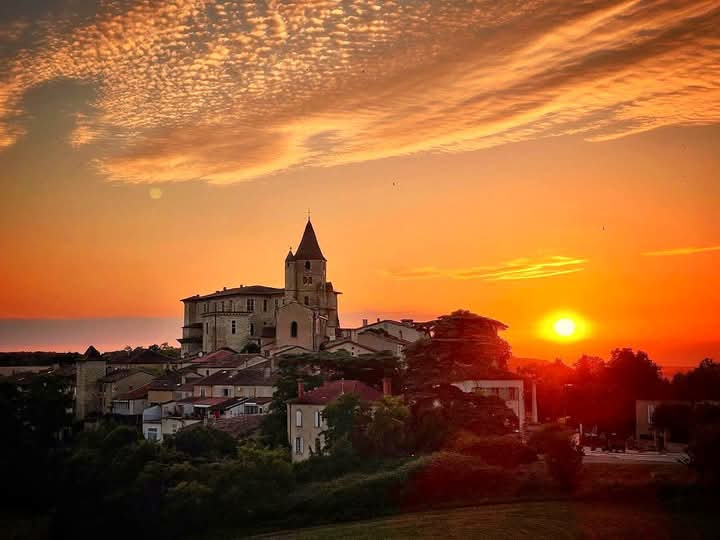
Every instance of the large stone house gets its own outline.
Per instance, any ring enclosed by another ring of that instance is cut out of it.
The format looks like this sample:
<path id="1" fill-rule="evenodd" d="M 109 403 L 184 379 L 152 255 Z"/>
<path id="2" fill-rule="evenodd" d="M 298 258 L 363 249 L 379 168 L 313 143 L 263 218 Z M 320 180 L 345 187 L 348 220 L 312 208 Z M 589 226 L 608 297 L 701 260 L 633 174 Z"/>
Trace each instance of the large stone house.
<path id="1" fill-rule="evenodd" d="M 257 285 L 224 288 L 211 294 L 191 296 L 183 299 L 185 316 L 180 340 L 182 357 L 199 356 L 226 347 L 239 352 L 251 343 L 261 346 L 264 352 L 293 346 L 316 352 L 324 342 L 335 339 L 339 325 L 337 292 L 327 277 L 327 261 L 320 248 L 312 223 L 308 220 L 299 245 L 295 253 L 289 252 L 284 260 L 285 288 L 279 288 Z"/>
<path id="2" fill-rule="evenodd" d="M 382 399 L 383 393 L 357 380 L 336 380 L 325 382 L 322 386 L 306 392 L 302 382 L 298 382 L 298 397 L 287 402 L 287 414 L 288 440 L 292 448 L 291 453 L 293 462 L 302 461 L 314 454 L 319 454 L 325 446 L 323 431 L 327 430 L 327 423 L 324 416 L 324 410 L 327 405 L 344 394 L 357 394 L 363 401 L 376 402 Z M 384 393 L 390 395 L 389 379 L 384 384 Z"/>

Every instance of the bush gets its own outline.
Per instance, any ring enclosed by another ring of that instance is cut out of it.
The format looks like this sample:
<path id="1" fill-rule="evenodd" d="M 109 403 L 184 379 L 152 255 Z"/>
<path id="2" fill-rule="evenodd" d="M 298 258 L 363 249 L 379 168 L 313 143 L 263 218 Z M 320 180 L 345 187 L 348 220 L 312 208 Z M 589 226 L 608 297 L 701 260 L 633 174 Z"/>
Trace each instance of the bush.
<path id="1" fill-rule="evenodd" d="M 479 457 L 489 465 L 499 466 L 508 469 L 517 467 L 523 464 L 531 463 L 537 460 L 537 452 L 513 435 L 480 437 L 468 432 L 461 432 L 453 442 L 451 448 L 455 451 L 467 455 Z"/>
<path id="2" fill-rule="evenodd" d="M 690 460 L 688 465 L 696 470 L 700 480 L 709 484 L 715 485 L 720 483 L 720 425 L 714 424 L 700 424 L 695 427 L 693 439 L 688 447 L 688 453 Z"/>
<path id="3" fill-rule="evenodd" d="M 237 443 L 231 436 L 224 432 L 209 427 L 199 426 L 193 426 L 189 428 L 181 430 L 175 435 L 167 439 L 163 444 L 168 448 L 173 448 L 192 457 L 202 457 L 212 459 L 235 456 L 237 449 Z"/>
<path id="4" fill-rule="evenodd" d="M 358 519 L 396 512 L 403 499 L 402 494 L 410 478 L 428 462 L 429 458 L 419 458 L 393 469 L 374 473 L 358 474 L 350 474 L 332 481 L 309 485 L 306 492 L 308 496 L 298 502 L 292 510 L 304 520 L 337 520 Z"/>
<path id="5" fill-rule="evenodd" d="M 549 472 L 553 479 L 563 488 L 570 489 L 576 485 L 582 465 L 583 453 L 582 448 L 573 441 L 573 433 L 568 430 L 551 427 L 538 433 L 533 443 L 537 448 L 541 448 Z"/>
<path id="6" fill-rule="evenodd" d="M 433 455 L 423 464 L 417 470 L 403 490 L 403 502 L 410 505 L 439 503 L 470 498 L 501 496 L 509 486 L 509 476 L 502 469 L 487 464 L 477 457 L 447 452 L 440 452 Z"/>

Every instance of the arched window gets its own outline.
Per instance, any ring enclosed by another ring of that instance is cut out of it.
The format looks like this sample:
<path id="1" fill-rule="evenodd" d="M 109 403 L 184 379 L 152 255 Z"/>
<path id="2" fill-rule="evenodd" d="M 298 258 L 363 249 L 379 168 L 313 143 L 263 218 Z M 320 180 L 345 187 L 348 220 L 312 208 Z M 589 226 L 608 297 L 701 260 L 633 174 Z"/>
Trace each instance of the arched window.
<path id="1" fill-rule="evenodd" d="M 291 337 L 296 338 L 298 335 L 298 323 L 294 320 L 291 324 L 290 331 Z"/>
<path id="2" fill-rule="evenodd" d="M 296 413 L 296 427 L 302 427 L 302 425 L 303 415 L 301 410 L 297 410 Z"/>
<path id="3" fill-rule="evenodd" d="M 306 270 L 310 270 L 311 268 L 311 263 L 310 261 L 306 261 L 305 264 L 305 268 Z"/>

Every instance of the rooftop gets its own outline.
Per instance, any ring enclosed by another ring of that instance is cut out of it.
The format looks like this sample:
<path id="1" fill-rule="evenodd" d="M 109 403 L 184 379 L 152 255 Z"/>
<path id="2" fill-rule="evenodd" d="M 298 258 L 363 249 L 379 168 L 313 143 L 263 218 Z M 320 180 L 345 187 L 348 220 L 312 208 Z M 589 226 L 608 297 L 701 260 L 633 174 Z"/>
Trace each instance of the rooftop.
<path id="1" fill-rule="evenodd" d="M 180 301 L 195 301 L 237 295 L 284 295 L 285 291 L 281 288 L 277 288 L 260 285 L 242 286 L 238 287 L 230 288 L 225 288 L 206 295 L 196 295 L 184 298 Z"/>
<path id="2" fill-rule="evenodd" d="M 336 399 L 344 394 L 357 394 L 363 401 L 378 401 L 382 399 L 383 395 L 381 392 L 360 381 L 354 380 L 337 380 L 326 382 L 321 386 L 312 390 L 305 392 L 303 396 L 290 401 L 291 403 L 324 405 Z"/>

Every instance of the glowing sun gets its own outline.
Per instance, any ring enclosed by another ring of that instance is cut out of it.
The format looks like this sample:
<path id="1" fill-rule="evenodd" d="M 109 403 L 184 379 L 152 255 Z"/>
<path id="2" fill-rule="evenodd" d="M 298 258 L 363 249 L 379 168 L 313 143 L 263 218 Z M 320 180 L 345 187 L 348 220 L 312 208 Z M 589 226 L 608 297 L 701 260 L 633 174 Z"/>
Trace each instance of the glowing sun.
<path id="1" fill-rule="evenodd" d="M 576 312 L 568 310 L 558 310 L 548 314 L 538 323 L 538 335 L 543 339 L 560 343 L 571 343 L 583 340 L 591 334 L 590 324 L 586 318 Z"/>
<path id="2" fill-rule="evenodd" d="M 572 319 L 568 318 L 560 318 L 553 323 L 553 329 L 557 335 L 564 337 L 570 337 L 575 333 L 576 329 L 576 324 Z"/>

